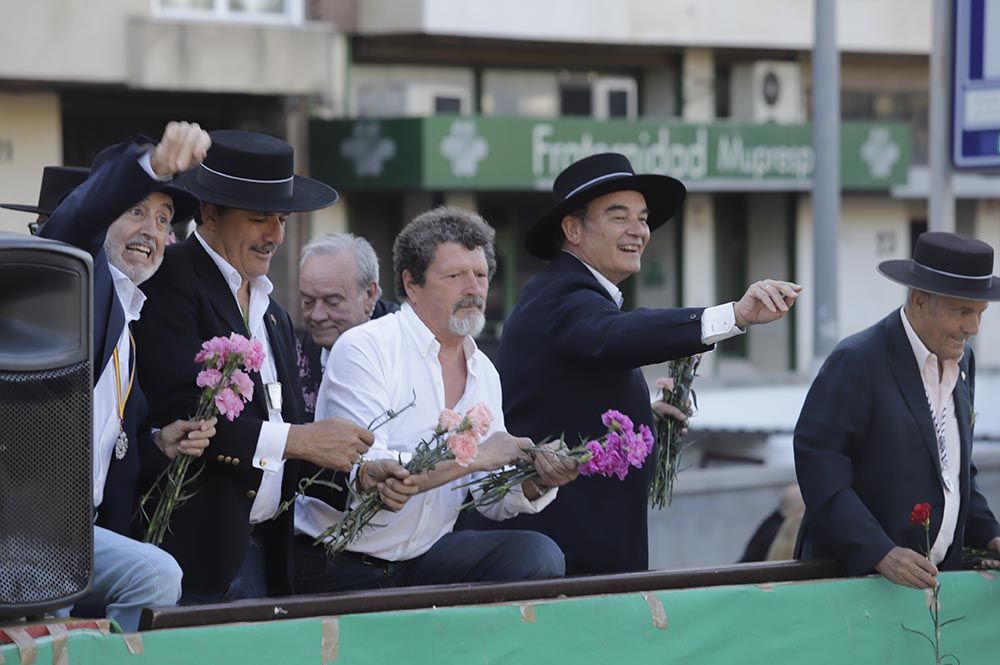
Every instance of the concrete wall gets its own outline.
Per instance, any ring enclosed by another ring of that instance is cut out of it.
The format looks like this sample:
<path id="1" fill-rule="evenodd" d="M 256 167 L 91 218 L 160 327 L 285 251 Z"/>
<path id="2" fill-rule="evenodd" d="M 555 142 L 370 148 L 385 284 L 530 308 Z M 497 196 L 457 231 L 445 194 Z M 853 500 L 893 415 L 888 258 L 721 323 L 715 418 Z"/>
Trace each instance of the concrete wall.
<path id="1" fill-rule="evenodd" d="M 37 205 L 42 171 L 45 166 L 62 164 L 62 140 L 59 99 L 57 95 L 48 93 L 30 94 L 0 94 L 0 202 L 30 205 Z M 0 230 L 27 234 L 27 224 L 35 220 L 35 214 L 0 209 Z"/>
<path id="2" fill-rule="evenodd" d="M 992 303 L 983 315 L 979 334 L 975 344 L 977 371 L 985 368 L 1000 369 L 1000 303 Z M 993 246 L 996 253 L 1000 257 L 1000 201 L 993 199 L 977 201 L 975 236 Z M 994 275 L 1000 274 L 1000 259 L 994 258 Z"/>
<path id="3" fill-rule="evenodd" d="M 768 278 L 779 279 L 790 279 L 787 240 L 787 194 L 756 194 L 750 196 L 748 202 L 748 215 L 749 219 L 748 240 L 749 250 L 747 284 Z M 747 340 L 749 364 L 759 373 L 771 373 L 784 372 L 790 367 L 789 350 L 791 330 L 790 320 L 786 318 L 748 332 Z"/>
<path id="4" fill-rule="evenodd" d="M 266 94 L 318 94 L 326 99 L 333 99 L 343 85 L 345 60 L 343 37 L 329 24 L 282 25 L 205 21 L 184 21 L 133 16 L 129 17 L 125 45 L 126 79 L 131 87 L 151 89 Z"/>
<path id="5" fill-rule="evenodd" d="M 417 33 L 479 36 L 556 41 L 718 46 L 723 47 L 808 49 L 813 42 L 813 3 L 802 0 L 623 0 L 612 4 L 604 0 L 511 0 L 501 3 L 484 0 L 408 0 L 368 0 L 362 5 L 358 24 L 363 33 Z M 931 0 L 842 0 L 838 4 L 838 37 L 844 51 L 926 53 L 930 48 Z"/>

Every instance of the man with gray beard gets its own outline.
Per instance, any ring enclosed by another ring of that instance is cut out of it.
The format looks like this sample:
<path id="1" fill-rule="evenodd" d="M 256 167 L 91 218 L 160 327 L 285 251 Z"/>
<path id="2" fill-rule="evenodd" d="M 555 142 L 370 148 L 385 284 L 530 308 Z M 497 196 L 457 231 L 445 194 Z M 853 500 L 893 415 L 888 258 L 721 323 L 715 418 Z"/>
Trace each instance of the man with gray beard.
<path id="1" fill-rule="evenodd" d="M 392 409 L 400 414 L 374 432 L 375 441 L 351 476 L 361 493 L 377 487 L 387 509 L 331 565 L 323 548 L 313 546 L 313 541 L 342 514 L 316 498 L 300 498 L 296 508 L 295 591 L 311 593 L 380 587 L 553 578 L 564 575 L 563 553 L 548 536 L 526 531 L 452 531 L 467 492 L 455 487 L 522 459 L 528 459 L 529 439 L 512 437 L 505 430 L 499 377 L 492 363 L 477 347 L 472 338 L 483 330 L 489 281 L 495 273 L 494 232 L 479 215 L 467 211 L 442 207 L 423 213 L 406 226 L 394 242 L 393 259 L 397 294 L 404 303 L 400 311 L 343 332 L 332 349 L 317 400 L 317 418 L 341 417 L 365 426 Z M 492 422 L 479 445 L 476 459 L 466 467 L 451 459 L 416 477 L 403 468 L 422 439 L 427 440 L 445 408 L 463 414 L 480 403 L 492 412 Z M 538 513 L 556 497 L 556 489 L 577 477 L 575 462 L 546 451 L 533 456 L 540 483 L 525 482 L 499 502 L 479 510 L 493 521 L 524 513 Z M 554 450 L 563 445 L 557 441 L 545 447 Z"/>

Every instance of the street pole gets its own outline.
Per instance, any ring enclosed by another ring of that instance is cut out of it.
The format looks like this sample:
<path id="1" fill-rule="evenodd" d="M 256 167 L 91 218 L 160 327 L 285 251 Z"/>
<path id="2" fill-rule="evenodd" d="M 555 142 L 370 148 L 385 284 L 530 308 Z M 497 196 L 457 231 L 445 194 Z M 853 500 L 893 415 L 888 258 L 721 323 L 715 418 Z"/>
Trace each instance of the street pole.
<path id="1" fill-rule="evenodd" d="M 952 0 L 934 0 L 931 32 L 929 135 L 929 230 L 955 232 L 955 212 L 950 149 L 950 129 L 949 125 L 951 97 L 952 65 L 951 39 L 952 33 Z"/>
<path id="2" fill-rule="evenodd" d="M 840 209 L 840 73 L 836 23 L 836 0 L 814 0 L 815 35 L 812 63 L 812 126 L 815 166 L 812 181 L 813 241 L 814 274 L 811 287 L 815 297 L 814 320 L 814 365 L 815 370 L 832 351 L 838 340 L 837 290 L 838 280 L 837 260 L 838 254 L 838 233 Z"/>

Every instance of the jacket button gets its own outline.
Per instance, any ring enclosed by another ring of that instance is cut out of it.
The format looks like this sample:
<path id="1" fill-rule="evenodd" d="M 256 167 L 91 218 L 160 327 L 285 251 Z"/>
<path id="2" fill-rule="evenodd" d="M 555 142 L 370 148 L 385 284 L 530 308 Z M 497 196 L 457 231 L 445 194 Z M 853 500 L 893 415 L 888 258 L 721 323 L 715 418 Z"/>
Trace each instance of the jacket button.
<path id="1" fill-rule="evenodd" d="M 232 460 L 232 464 L 237 467 L 240 463 L 240 459 L 238 457 L 234 457 Z"/>
<path id="2" fill-rule="evenodd" d="M 232 457 L 230 456 L 225 456 L 224 460 L 226 464 L 227 463 L 231 463 L 232 461 Z"/>
<path id="3" fill-rule="evenodd" d="M 695 313 L 693 313 L 689 315 L 689 319 L 692 320 L 696 320 L 698 317 L 699 316 Z"/>
<path id="4" fill-rule="evenodd" d="M 246 497 L 250 499 L 254 499 L 256 495 L 256 491 L 252 490 L 250 490 L 246 492 Z"/>
<path id="5" fill-rule="evenodd" d="M 225 456 L 222 455 L 218 455 L 217 457 L 217 461 L 220 462 L 224 462 L 225 460 Z"/>

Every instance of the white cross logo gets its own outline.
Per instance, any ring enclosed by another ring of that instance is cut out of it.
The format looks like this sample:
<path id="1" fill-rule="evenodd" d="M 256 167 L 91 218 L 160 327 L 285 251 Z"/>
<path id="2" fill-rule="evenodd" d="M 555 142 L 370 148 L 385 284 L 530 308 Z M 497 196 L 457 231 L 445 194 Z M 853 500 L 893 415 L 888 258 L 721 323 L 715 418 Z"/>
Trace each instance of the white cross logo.
<path id="1" fill-rule="evenodd" d="M 475 122 L 468 120 L 455 120 L 452 124 L 448 135 L 443 138 L 440 144 L 441 154 L 450 161 L 453 177 L 466 178 L 474 177 L 478 171 L 479 162 L 489 155 L 489 146 L 486 140 L 477 134 Z"/>
<path id="2" fill-rule="evenodd" d="M 860 151 L 860 157 L 868 165 L 869 173 L 872 178 L 884 179 L 890 176 L 894 165 L 900 157 L 900 147 L 891 140 L 889 129 L 884 127 L 872 127 L 869 132 L 867 139 L 862 145 Z"/>
<path id="3" fill-rule="evenodd" d="M 355 172 L 359 176 L 381 176 L 385 161 L 393 158 L 396 153 L 396 142 L 390 138 L 381 136 L 379 122 L 356 122 L 353 128 L 351 137 L 340 145 L 340 155 L 354 163 Z"/>

